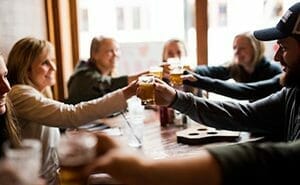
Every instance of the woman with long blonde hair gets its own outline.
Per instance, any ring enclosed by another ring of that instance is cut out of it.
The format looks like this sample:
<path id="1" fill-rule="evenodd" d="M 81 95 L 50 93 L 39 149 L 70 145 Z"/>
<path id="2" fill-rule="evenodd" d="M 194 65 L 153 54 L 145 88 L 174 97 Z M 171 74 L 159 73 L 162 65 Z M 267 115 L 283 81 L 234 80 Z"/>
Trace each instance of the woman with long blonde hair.
<path id="1" fill-rule="evenodd" d="M 41 174 L 47 181 L 47 185 L 54 185 L 58 183 L 56 172 L 59 166 L 56 149 L 60 135 L 59 131 L 59 127 L 77 127 L 97 119 L 110 115 L 110 114 L 124 110 L 127 106 L 126 100 L 135 94 L 136 84 L 132 83 L 125 87 L 115 91 L 100 98 L 74 105 L 65 104 L 61 102 L 53 100 L 48 89 L 56 83 L 55 76 L 56 66 L 55 61 L 54 48 L 49 41 L 27 37 L 18 41 L 12 48 L 9 54 L 7 66 L 9 71 L 8 78 L 11 83 L 12 88 L 9 94 L 16 111 L 18 118 L 21 123 L 21 133 L 24 138 L 34 138 L 38 139 L 42 142 L 43 150 L 43 157 Z"/>
<path id="2" fill-rule="evenodd" d="M 233 58 L 231 61 L 219 66 L 197 66 L 194 71 L 200 75 L 209 77 L 223 80 L 227 80 L 231 78 L 238 82 L 254 82 L 269 79 L 281 73 L 281 69 L 279 65 L 269 61 L 264 55 L 265 47 L 263 43 L 255 38 L 252 33 L 248 32 L 244 32 L 235 36 L 233 42 Z"/>

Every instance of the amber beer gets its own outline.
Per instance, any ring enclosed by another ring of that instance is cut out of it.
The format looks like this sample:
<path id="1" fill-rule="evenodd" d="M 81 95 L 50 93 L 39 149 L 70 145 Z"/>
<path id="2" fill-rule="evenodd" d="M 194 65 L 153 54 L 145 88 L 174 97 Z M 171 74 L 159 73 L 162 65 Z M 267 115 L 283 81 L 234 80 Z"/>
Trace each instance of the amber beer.
<path id="1" fill-rule="evenodd" d="M 183 66 L 180 61 L 180 60 L 176 59 L 178 60 L 173 59 L 169 61 L 168 62 L 169 66 L 170 64 L 170 78 L 169 76 L 170 84 L 173 86 L 182 86 L 183 82 L 182 78 L 181 77 L 182 73 L 183 75 Z"/>
<path id="2" fill-rule="evenodd" d="M 154 81 L 154 76 L 148 75 L 143 75 L 138 78 L 139 87 L 139 95 L 138 95 L 141 100 L 142 105 L 153 104 L 155 104 L 155 96 Z"/>
<path id="3" fill-rule="evenodd" d="M 86 185 L 87 183 L 88 177 L 84 176 L 82 170 L 85 165 L 90 162 L 95 158 L 96 154 L 96 150 L 97 138 L 91 134 L 83 132 L 76 133 L 68 134 L 62 136 L 59 144 L 58 151 L 58 155 L 60 163 L 60 168 L 58 171 L 59 180 L 61 185 Z"/>
<path id="4" fill-rule="evenodd" d="M 174 71 L 176 72 L 171 72 L 170 77 L 170 81 L 173 86 L 181 86 L 183 83 L 183 79 L 182 81 L 181 75 L 184 74 L 180 71 Z"/>
<path id="5" fill-rule="evenodd" d="M 60 185 L 86 185 L 88 180 L 87 177 L 83 176 L 81 170 L 83 169 L 83 165 L 75 166 L 65 166 L 61 165 L 59 170 L 58 170 Z"/>

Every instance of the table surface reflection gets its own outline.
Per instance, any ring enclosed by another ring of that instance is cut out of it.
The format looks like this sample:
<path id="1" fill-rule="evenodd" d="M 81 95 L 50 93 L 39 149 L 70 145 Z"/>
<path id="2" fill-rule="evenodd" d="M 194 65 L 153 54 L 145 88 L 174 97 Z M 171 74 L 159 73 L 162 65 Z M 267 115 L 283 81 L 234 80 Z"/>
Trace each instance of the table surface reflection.
<path id="1" fill-rule="evenodd" d="M 159 112 L 152 110 L 147 110 L 146 108 L 145 113 L 144 126 L 143 143 L 142 147 L 136 149 L 144 153 L 145 155 L 156 159 L 161 158 L 183 156 L 194 155 L 198 153 L 204 146 L 213 145 L 227 144 L 231 144 L 234 142 L 223 142 L 213 143 L 202 145 L 190 145 L 179 143 L 178 144 L 177 139 L 176 132 L 182 130 L 186 129 L 186 128 L 173 125 L 166 127 L 161 127 L 159 119 Z M 122 128 L 122 125 L 126 123 L 124 116 L 119 115 L 111 118 L 100 119 L 102 120 L 100 121 L 112 127 L 117 127 Z M 188 126 L 191 127 L 191 126 L 200 125 L 191 120 L 189 120 Z M 126 136 L 122 135 L 118 137 L 122 140 L 126 142 Z"/>

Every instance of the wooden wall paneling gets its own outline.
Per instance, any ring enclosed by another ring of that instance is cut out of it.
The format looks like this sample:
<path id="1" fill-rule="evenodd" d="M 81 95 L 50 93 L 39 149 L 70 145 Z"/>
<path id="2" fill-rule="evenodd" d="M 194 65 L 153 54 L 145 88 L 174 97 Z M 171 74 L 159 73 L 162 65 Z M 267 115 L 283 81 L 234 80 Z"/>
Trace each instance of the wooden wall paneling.
<path id="1" fill-rule="evenodd" d="M 57 82 L 55 86 L 54 84 L 53 91 L 54 99 L 61 100 L 65 99 L 64 98 L 63 85 L 62 80 L 63 82 L 62 67 L 62 56 L 61 47 L 60 36 L 61 38 L 60 32 L 60 28 L 58 8 L 58 4 L 56 0 L 46 0 L 47 24 L 48 22 L 48 40 L 53 44 L 55 48 L 56 60 L 57 69 L 56 74 L 57 79 L 56 80 Z"/>
<path id="2" fill-rule="evenodd" d="M 73 67 L 75 67 L 79 60 L 79 40 L 78 23 L 78 17 L 77 4 L 77 0 L 70 0 L 70 12 L 71 26 L 72 47 L 73 63 Z"/>
<path id="3" fill-rule="evenodd" d="M 206 64 L 207 66 L 208 60 L 208 42 L 207 44 L 208 38 L 208 19 L 207 12 L 208 4 L 207 0 L 196 0 L 196 22 L 197 42 L 197 64 L 199 65 Z"/>
<path id="4" fill-rule="evenodd" d="M 48 31 L 49 39 L 55 46 L 57 63 L 57 84 L 53 87 L 54 93 L 54 98 L 59 100 L 64 101 L 68 94 L 67 89 L 67 82 L 73 70 L 75 61 L 77 62 L 79 57 L 78 56 L 79 51 L 78 50 L 77 20 L 76 1 L 74 0 L 46 0 L 46 8 L 48 17 L 47 18 L 49 27 Z"/>

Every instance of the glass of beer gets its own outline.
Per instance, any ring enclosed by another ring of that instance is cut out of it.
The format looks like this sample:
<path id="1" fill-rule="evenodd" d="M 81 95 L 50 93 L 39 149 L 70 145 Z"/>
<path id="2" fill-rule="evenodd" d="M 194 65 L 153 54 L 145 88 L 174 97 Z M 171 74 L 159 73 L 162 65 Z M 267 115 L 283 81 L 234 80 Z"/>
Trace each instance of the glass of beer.
<path id="1" fill-rule="evenodd" d="M 182 78 L 181 77 L 182 73 L 183 75 L 183 67 L 180 63 L 179 60 L 178 62 L 174 62 L 170 63 L 171 68 L 170 73 L 170 82 L 172 86 L 182 86 L 183 82 Z"/>
<path id="2" fill-rule="evenodd" d="M 150 75 L 143 75 L 138 78 L 139 89 L 139 93 L 138 96 L 141 100 L 141 103 L 142 105 L 155 104 L 155 93 L 154 84 L 155 80 L 154 76 Z"/>
<path id="3" fill-rule="evenodd" d="M 33 139 L 23 139 L 21 142 L 21 146 L 16 147 L 12 146 L 10 142 L 5 142 L 3 146 L 4 150 L 5 157 L 10 165 L 11 165 L 12 169 L 15 170 L 16 174 L 21 182 L 27 185 L 31 184 L 35 184 L 38 180 L 41 166 L 41 155 L 42 157 L 41 146 L 42 146 L 39 140 Z"/>
<path id="4" fill-rule="evenodd" d="M 149 72 L 150 70 L 150 74 L 160 79 L 162 79 L 163 75 L 163 68 L 159 66 L 151 66 Z"/>
<path id="5" fill-rule="evenodd" d="M 85 132 L 77 131 L 79 132 L 72 132 L 68 133 L 68 132 L 61 137 L 58 148 L 58 155 L 60 164 L 60 168 L 58 172 L 60 183 L 60 185 L 86 185 L 88 181 L 88 177 L 84 176 L 81 171 L 83 166 L 91 162 L 96 156 L 97 137 L 89 133 Z"/>

